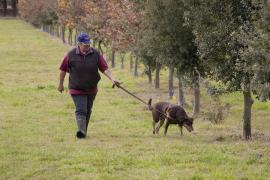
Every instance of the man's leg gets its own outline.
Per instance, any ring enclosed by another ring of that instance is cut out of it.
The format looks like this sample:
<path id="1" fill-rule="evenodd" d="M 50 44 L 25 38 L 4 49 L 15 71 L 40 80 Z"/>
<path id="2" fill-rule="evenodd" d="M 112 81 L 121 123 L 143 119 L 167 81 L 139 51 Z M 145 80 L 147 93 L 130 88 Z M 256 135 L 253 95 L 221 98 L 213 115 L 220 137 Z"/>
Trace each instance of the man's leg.
<path id="1" fill-rule="evenodd" d="M 87 130 L 86 129 L 87 109 L 87 95 L 72 95 L 73 100 L 76 107 L 75 116 L 76 114 L 76 120 L 78 128 L 77 137 L 80 138 L 84 138 L 86 134 Z"/>
<path id="2" fill-rule="evenodd" d="M 96 94 L 90 94 L 92 95 L 88 95 L 87 98 L 87 111 L 86 126 L 86 130 L 87 132 L 89 122 L 90 120 L 90 115 L 91 117 L 93 103 L 95 99 Z"/>

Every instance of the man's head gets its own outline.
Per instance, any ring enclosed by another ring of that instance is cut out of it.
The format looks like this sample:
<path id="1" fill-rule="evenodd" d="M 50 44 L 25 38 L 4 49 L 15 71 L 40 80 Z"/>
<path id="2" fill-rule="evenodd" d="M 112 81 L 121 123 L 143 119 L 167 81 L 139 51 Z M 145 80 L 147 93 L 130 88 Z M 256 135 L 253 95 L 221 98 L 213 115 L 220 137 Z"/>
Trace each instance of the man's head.
<path id="1" fill-rule="evenodd" d="M 77 42 L 80 49 L 82 53 L 84 53 L 88 52 L 88 51 L 90 47 L 91 41 L 90 36 L 86 33 L 83 32 L 79 34 L 77 38 Z"/>

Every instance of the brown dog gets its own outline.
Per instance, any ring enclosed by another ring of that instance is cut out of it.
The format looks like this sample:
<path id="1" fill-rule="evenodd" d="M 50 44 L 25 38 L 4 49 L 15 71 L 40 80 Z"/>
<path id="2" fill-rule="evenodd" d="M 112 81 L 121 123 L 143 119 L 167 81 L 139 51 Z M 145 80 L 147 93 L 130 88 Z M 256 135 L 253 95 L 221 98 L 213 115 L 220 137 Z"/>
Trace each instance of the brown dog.
<path id="1" fill-rule="evenodd" d="M 183 134 L 182 129 L 183 125 L 189 132 L 193 131 L 193 118 L 188 117 L 184 109 L 180 106 L 175 105 L 165 102 L 159 102 L 151 106 L 152 99 L 149 99 L 148 104 L 149 108 L 152 112 L 153 122 L 152 121 L 153 127 L 153 134 L 155 134 L 159 133 L 159 130 L 162 126 L 165 120 L 166 120 L 165 127 L 164 135 L 166 136 L 167 131 L 170 124 L 178 124 L 179 127 L 181 132 L 181 137 Z M 156 124 L 158 123 L 159 121 L 159 123 L 156 128 Z M 167 117 L 164 116 L 165 113 Z"/>

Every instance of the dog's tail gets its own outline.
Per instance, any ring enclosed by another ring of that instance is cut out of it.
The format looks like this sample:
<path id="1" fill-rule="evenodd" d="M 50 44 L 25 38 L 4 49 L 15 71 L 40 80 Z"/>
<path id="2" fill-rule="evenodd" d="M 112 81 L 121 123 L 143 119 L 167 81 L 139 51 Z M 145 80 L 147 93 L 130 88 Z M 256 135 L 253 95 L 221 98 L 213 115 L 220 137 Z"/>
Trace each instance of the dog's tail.
<path id="1" fill-rule="evenodd" d="M 148 107 L 151 112 L 153 109 L 152 105 L 151 107 L 152 99 L 151 97 L 148 101 Z"/>

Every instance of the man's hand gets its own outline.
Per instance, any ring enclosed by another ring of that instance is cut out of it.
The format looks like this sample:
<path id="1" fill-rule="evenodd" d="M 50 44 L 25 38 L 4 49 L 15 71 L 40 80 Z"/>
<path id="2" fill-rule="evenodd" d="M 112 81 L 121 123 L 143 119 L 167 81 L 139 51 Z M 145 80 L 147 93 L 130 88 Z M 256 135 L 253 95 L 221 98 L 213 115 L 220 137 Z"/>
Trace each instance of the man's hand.
<path id="1" fill-rule="evenodd" d="M 111 71 L 108 69 L 103 72 L 111 81 L 113 85 L 113 89 L 115 85 L 116 86 L 119 87 L 121 83 L 119 81 L 115 80 L 113 76 L 112 75 Z"/>
<path id="2" fill-rule="evenodd" d="M 119 87 L 121 83 L 122 82 L 120 82 L 116 80 L 112 80 L 113 85 Z"/>
<path id="3" fill-rule="evenodd" d="M 61 94 L 64 90 L 64 86 L 63 85 L 66 73 L 65 71 L 60 71 L 59 83 L 58 90 Z"/>
<path id="4" fill-rule="evenodd" d="M 64 88 L 63 84 L 59 84 L 58 89 L 58 90 L 61 94 L 64 90 Z"/>
<path id="5" fill-rule="evenodd" d="M 112 88 L 116 87 L 115 86 L 119 88 L 121 86 L 119 85 L 123 83 L 116 80 L 111 80 L 113 84 Z"/>

